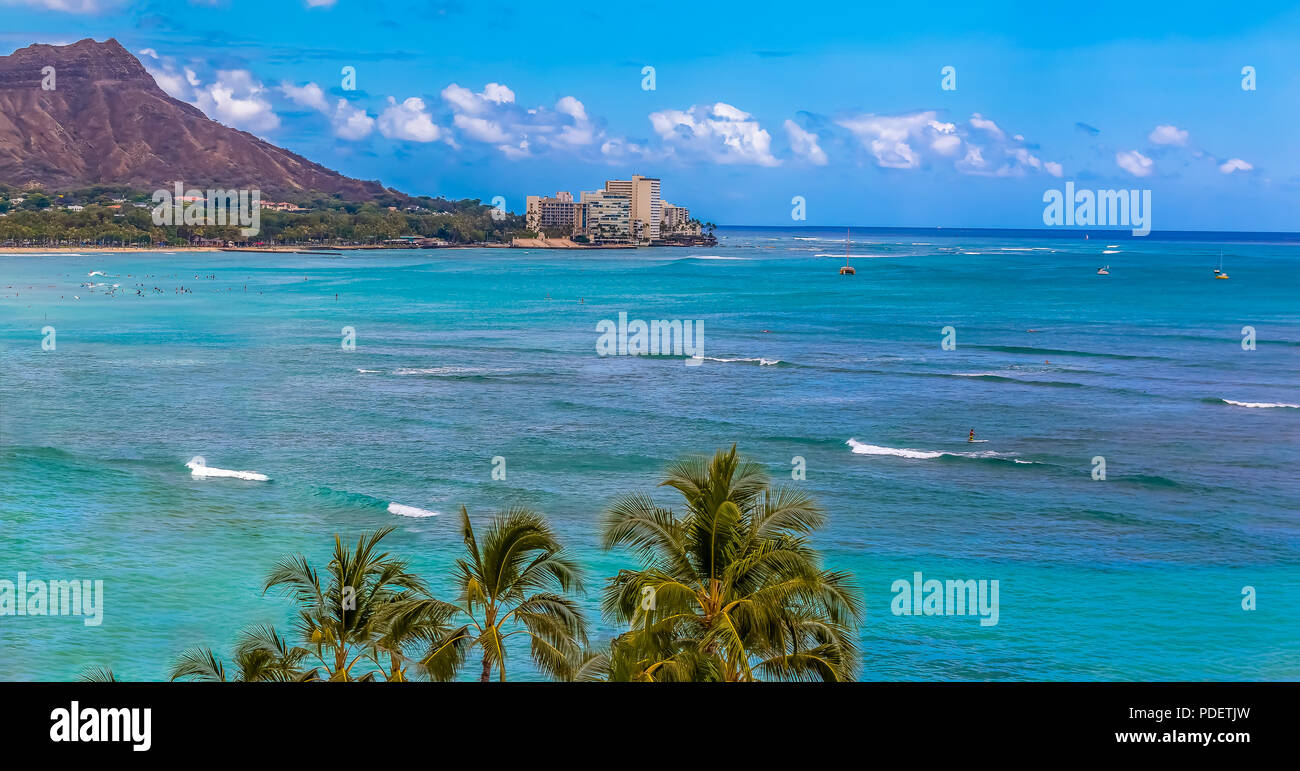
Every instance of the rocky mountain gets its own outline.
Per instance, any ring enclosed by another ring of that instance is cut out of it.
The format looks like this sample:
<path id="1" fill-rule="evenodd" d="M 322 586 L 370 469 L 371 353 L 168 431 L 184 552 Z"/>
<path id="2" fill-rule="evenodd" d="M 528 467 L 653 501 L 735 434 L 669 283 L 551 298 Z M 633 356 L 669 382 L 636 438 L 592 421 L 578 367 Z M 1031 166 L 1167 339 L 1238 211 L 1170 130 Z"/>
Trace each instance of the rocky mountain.
<path id="1" fill-rule="evenodd" d="M 32 45 L 0 58 L 0 183 L 21 187 L 33 183 L 59 190 L 97 184 L 122 184 L 146 190 L 168 187 L 177 179 L 190 188 L 258 188 L 266 198 L 289 198 L 311 192 L 337 193 L 350 200 L 365 201 L 388 192 L 378 183 L 349 178 L 247 133 L 210 120 L 199 109 L 165 94 L 138 60 L 112 38 L 102 43 L 87 39 L 68 46 Z M 54 67 L 54 90 L 42 89 L 45 67 Z"/>

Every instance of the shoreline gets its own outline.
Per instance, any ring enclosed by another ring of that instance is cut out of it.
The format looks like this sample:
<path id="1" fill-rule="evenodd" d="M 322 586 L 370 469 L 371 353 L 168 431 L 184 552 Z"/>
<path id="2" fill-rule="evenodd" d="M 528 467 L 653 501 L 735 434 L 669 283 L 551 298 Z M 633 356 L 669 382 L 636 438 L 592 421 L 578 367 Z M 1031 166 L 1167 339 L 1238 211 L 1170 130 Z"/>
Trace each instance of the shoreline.
<path id="1" fill-rule="evenodd" d="M 51 247 L 0 247 L 0 256 L 11 255 L 56 253 L 76 254 L 82 252 L 90 252 L 103 253 L 107 252 L 118 253 L 157 252 L 161 253 L 172 252 L 215 252 L 221 250 L 216 247 L 175 247 L 171 248 L 153 247 L 107 247 L 95 246 L 81 247 L 53 246 Z"/>
<path id="2" fill-rule="evenodd" d="M 0 256 L 94 253 L 211 253 L 216 252 L 286 254 L 326 254 L 359 251 L 394 251 L 433 252 L 447 250 L 482 249 L 540 249 L 584 251 L 589 250 L 624 250 L 644 248 L 696 246 L 687 244 L 659 244 L 647 247 L 625 244 L 595 245 L 550 243 L 532 240 L 520 240 L 516 243 L 489 242 L 428 247 L 373 246 L 369 245 L 347 246 L 220 247 L 212 246 L 140 247 L 83 246 L 17 247 L 0 247 Z"/>

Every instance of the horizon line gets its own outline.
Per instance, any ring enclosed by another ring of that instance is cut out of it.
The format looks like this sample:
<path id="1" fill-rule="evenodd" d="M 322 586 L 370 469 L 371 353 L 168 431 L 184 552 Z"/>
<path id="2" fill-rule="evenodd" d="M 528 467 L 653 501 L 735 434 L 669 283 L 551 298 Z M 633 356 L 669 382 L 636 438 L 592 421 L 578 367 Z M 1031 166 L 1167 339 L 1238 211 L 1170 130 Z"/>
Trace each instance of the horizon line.
<path id="1" fill-rule="evenodd" d="M 966 226 L 879 226 L 841 225 L 766 225 L 733 223 L 715 225 L 719 229 L 727 228 L 744 229 L 803 229 L 885 231 L 911 231 L 933 233 L 941 235 L 945 232 L 964 232 L 1017 233 L 1045 237 L 1068 235 L 1101 235 L 1132 240 L 1146 240 L 1158 236 L 1189 235 L 1204 236 L 1208 235 L 1237 236 L 1278 236 L 1290 240 L 1300 241 L 1300 231 L 1204 230 L 1152 230 L 1149 234 L 1142 236 L 1133 235 L 1129 229 L 1034 228 Z"/>

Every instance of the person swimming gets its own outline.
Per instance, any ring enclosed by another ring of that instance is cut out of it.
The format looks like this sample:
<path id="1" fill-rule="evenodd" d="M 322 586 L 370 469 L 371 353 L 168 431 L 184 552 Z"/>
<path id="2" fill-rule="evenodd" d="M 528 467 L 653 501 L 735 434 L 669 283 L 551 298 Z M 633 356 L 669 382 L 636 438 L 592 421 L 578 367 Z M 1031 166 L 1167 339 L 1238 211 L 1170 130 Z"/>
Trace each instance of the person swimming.
<path id="1" fill-rule="evenodd" d="M 975 440 L 975 433 L 973 428 L 969 431 L 968 442 L 974 442 Z"/>

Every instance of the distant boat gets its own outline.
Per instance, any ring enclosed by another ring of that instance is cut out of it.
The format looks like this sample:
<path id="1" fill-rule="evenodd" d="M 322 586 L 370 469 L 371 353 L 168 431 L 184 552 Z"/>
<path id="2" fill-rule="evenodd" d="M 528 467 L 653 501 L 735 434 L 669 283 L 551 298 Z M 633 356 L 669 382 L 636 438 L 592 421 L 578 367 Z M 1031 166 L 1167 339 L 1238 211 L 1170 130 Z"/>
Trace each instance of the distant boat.
<path id="1" fill-rule="evenodd" d="M 1109 265 L 1107 265 L 1098 269 L 1097 272 L 1098 275 L 1109 275 L 1110 273 L 1109 269 Z"/>
<path id="2" fill-rule="evenodd" d="M 846 229 L 846 264 L 840 269 L 839 274 L 842 275 L 855 275 L 855 269 L 849 264 L 850 246 L 850 241 L 851 229 Z"/>
<path id="3" fill-rule="evenodd" d="M 1230 279 L 1229 275 L 1222 271 L 1222 265 L 1223 257 L 1221 252 L 1220 258 L 1220 262 L 1219 267 L 1214 269 L 1214 279 Z"/>

